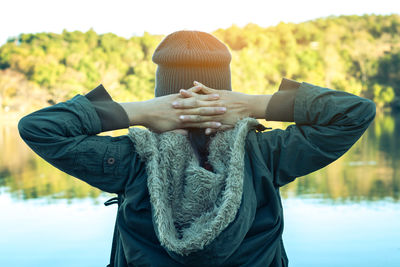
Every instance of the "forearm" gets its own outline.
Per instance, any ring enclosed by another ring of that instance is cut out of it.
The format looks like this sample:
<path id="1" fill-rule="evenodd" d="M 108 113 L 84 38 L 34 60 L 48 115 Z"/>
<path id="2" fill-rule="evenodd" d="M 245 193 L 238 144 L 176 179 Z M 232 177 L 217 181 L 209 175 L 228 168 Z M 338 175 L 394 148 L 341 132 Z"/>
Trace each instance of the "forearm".
<path id="1" fill-rule="evenodd" d="M 104 191 L 116 193 L 122 190 L 127 177 L 137 158 L 131 146 L 131 142 L 128 137 L 121 137 L 99 136 L 97 134 L 112 127 L 125 127 L 128 121 L 123 119 L 126 115 L 122 108 L 109 97 L 101 87 L 93 90 L 85 96 L 79 95 L 70 100 L 42 109 L 26 116 L 20 120 L 18 126 L 21 137 L 36 153 L 48 162 L 59 169 L 88 183 Z"/>
<path id="2" fill-rule="evenodd" d="M 101 85 L 96 88 L 85 95 L 88 98 L 95 109 L 100 119 L 102 126 L 102 131 L 106 131 L 127 128 L 130 126 L 138 125 L 147 126 L 151 116 L 150 113 L 154 111 L 154 107 L 152 105 L 152 100 L 137 102 L 128 102 L 120 103 L 114 102 L 104 87 Z"/>
<path id="3" fill-rule="evenodd" d="M 126 113 L 119 104 L 113 101 L 102 85 L 100 85 L 84 96 L 78 95 L 72 99 L 37 111 L 22 118 L 19 123 L 19 128 L 21 136 L 31 147 L 36 148 L 50 146 L 54 143 L 54 148 L 57 153 L 57 144 L 64 144 L 73 141 L 71 137 L 83 138 L 87 136 L 95 135 L 101 132 L 128 127 L 128 121 Z"/>
<path id="4" fill-rule="evenodd" d="M 268 168 L 274 175 L 274 183 L 278 186 L 282 186 L 296 178 L 307 174 L 323 167 L 335 160 L 342 155 L 359 139 L 373 119 L 375 114 L 375 105 L 369 100 L 341 91 L 337 91 L 308 84 L 302 82 L 296 90 L 282 89 L 272 97 L 267 109 L 267 118 L 277 119 L 282 118 L 293 119 L 295 123 L 289 126 L 284 130 L 278 129 L 266 132 L 258 133 L 258 145 L 255 149 L 260 148 Z"/>
<path id="5" fill-rule="evenodd" d="M 130 126 L 139 125 L 146 126 L 146 121 L 148 121 L 148 117 L 151 110 L 149 110 L 149 101 L 143 101 L 139 102 L 131 102 L 119 103 L 125 111 L 128 117 Z"/>
<path id="6" fill-rule="evenodd" d="M 333 124 L 350 126 L 348 124 L 360 125 L 365 124 L 363 118 L 367 115 L 368 119 L 365 121 L 371 121 L 370 114 L 375 114 L 370 110 L 374 110 L 374 104 L 369 100 L 343 92 L 320 87 L 305 83 L 301 83 L 283 78 L 278 92 L 274 93 L 267 105 L 265 119 L 273 121 L 280 121 L 295 122 L 301 124 L 315 124 L 324 125 Z M 307 97 L 303 96 L 307 93 Z M 351 122 L 347 119 L 351 118 Z"/>
<path id="7" fill-rule="evenodd" d="M 82 143 L 88 136 L 94 136 L 101 131 L 101 123 L 95 111 L 88 100 L 84 96 L 79 95 L 68 101 L 64 102 L 39 110 L 24 117 L 19 122 L 18 127 L 21 138 L 39 155 L 47 161 L 62 170 L 67 172 L 74 164 L 78 150 L 78 144 Z"/>
<path id="8" fill-rule="evenodd" d="M 306 83 L 302 83 L 298 91 L 295 102 L 294 111 L 294 121 L 300 125 L 312 125 L 326 127 L 338 128 L 339 131 L 359 131 L 363 132 L 368 126 L 375 116 L 375 104 L 369 100 L 343 91 L 339 91 L 321 87 Z"/>
<path id="9" fill-rule="evenodd" d="M 264 119 L 271 121 L 279 121 L 294 122 L 294 104 L 298 88 L 300 87 L 301 83 L 291 80 L 283 78 L 278 91 L 272 95 L 272 96 L 265 111 Z"/>
<path id="10" fill-rule="evenodd" d="M 121 105 L 113 101 L 111 97 L 103 86 L 100 85 L 94 89 L 84 96 L 90 101 L 90 102 L 93 107 L 96 111 L 101 123 L 101 131 L 107 131 L 121 129 L 129 127 L 129 120 L 126 112 Z"/>
<path id="11" fill-rule="evenodd" d="M 246 104 L 248 111 L 249 116 L 258 119 L 264 119 L 272 121 L 285 121 L 294 122 L 294 102 L 297 90 L 301 84 L 295 81 L 284 78 L 282 81 L 278 91 L 272 95 L 246 95 L 247 99 Z"/>

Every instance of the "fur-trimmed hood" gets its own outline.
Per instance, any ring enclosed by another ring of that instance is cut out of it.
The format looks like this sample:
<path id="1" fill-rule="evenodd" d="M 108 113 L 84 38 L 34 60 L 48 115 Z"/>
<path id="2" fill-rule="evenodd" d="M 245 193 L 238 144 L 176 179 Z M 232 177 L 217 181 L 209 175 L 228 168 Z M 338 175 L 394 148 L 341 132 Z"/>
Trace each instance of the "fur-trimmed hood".
<path id="1" fill-rule="evenodd" d="M 218 133 L 210 140 L 208 161 L 212 166 L 214 171 L 210 172 L 200 166 L 189 141 L 186 136 L 170 132 L 159 134 L 143 129 L 135 128 L 130 129 L 129 136 L 135 144 L 135 148 L 141 158 L 146 164 L 147 182 L 152 210 L 154 229 L 161 244 L 173 258 L 184 264 L 192 263 L 200 264 L 199 259 L 207 258 L 208 264 L 210 255 L 215 259 L 215 265 L 222 261 L 229 254 L 233 253 L 240 243 L 251 224 L 255 211 L 255 202 L 246 200 L 246 206 L 254 206 L 243 210 L 243 196 L 249 185 L 244 186 L 244 168 L 245 142 L 247 134 L 259 124 L 257 120 L 250 118 L 245 118 L 237 123 L 234 129 Z M 225 252 L 218 254 L 215 250 L 222 247 Z"/>

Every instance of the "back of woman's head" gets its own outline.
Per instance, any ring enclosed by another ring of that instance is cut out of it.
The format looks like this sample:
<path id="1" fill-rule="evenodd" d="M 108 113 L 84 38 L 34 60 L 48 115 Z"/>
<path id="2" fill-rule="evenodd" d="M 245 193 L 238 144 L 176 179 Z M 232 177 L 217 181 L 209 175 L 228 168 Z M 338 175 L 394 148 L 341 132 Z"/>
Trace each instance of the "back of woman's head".
<path id="1" fill-rule="evenodd" d="M 167 36 L 163 39 L 154 52 L 152 59 L 157 65 L 155 88 L 155 97 L 178 93 L 180 89 L 187 89 L 193 86 L 193 81 L 198 81 L 209 87 L 217 89 L 231 90 L 231 78 L 230 67 L 231 55 L 227 47 L 220 41 L 210 34 L 204 32 L 194 31 L 178 31 Z M 207 145 L 211 137 L 204 134 L 204 129 L 196 129 L 190 128 L 188 136 L 194 150 L 198 156 L 201 164 L 203 165 L 207 155 Z"/>
<path id="2" fill-rule="evenodd" d="M 157 47 L 152 58 L 153 62 L 157 64 L 155 91 L 155 97 L 171 94 L 178 93 L 180 89 L 187 89 L 193 86 L 193 81 L 198 81 L 212 88 L 220 89 L 231 90 L 231 80 L 230 67 L 231 55 L 226 46 L 212 35 L 204 32 L 192 31 L 179 31 L 166 36 Z"/>

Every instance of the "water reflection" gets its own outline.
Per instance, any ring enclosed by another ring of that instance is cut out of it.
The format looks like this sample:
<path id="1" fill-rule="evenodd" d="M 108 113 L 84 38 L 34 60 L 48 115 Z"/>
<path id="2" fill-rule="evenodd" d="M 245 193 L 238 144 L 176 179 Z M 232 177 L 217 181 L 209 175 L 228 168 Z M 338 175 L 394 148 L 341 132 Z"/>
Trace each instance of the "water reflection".
<path id="1" fill-rule="evenodd" d="M 399 116 L 388 114 L 378 114 L 376 118 L 362 138 L 341 158 L 325 168 L 301 178 L 282 189 L 282 193 L 285 197 L 292 196 L 308 198 L 320 198 L 326 200 L 337 202 L 351 202 L 385 200 L 392 201 L 398 201 L 400 196 L 399 192 L 400 182 L 399 169 L 400 171 L 400 148 L 399 135 L 400 121 Z"/>
<path id="2" fill-rule="evenodd" d="M 0 158 L 0 192 L 9 194 L 14 199 L 23 200 L 41 198 L 45 198 L 50 202 L 56 199 L 65 199 L 88 198 L 97 199 L 101 193 L 101 191 L 88 185 L 83 182 L 64 173 L 58 170 L 46 162 L 34 153 L 20 138 L 15 124 L 0 125 L 0 145 L 1 149 Z"/>
<path id="3" fill-rule="evenodd" d="M 284 198 L 294 197 L 311 198 L 316 198 L 337 203 L 385 200 L 397 202 L 400 196 L 399 190 L 400 184 L 399 166 L 400 160 L 400 117 L 389 114 L 378 114 L 375 120 L 361 139 L 341 158 L 326 168 L 301 178 L 281 189 Z M 102 194 L 100 190 L 94 188 L 81 181 L 67 175 L 51 166 L 36 155 L 27 147 L 19 137 L 15 124 L 0 124 L 0 194 L 9 194 L 14 199 L 20 200 L 44 198 L 51 202 L 57 199 L 91 198 L 95 200 Z"/>

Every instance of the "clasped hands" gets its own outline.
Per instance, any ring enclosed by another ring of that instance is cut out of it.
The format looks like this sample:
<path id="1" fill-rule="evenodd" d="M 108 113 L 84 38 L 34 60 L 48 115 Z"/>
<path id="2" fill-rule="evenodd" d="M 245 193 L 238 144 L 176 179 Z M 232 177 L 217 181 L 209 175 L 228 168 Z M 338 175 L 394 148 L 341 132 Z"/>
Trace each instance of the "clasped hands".
<path id="1" fill-rule="evenodd" d="M 140 123 L 155 132 L 164 132 L 171 131 L 183 134 L 187 134 L 186 128 L 203 128 L 206 134 L 211 134 L 217 131 L 233 128 L 237 121 L 242 118 L 252 116 L 249 106 L 249 95 L 241 93 L 224 90 L 218 90 L 212 89 L 198 82 L 194 82 L 194 87 L 186 90 L 182 88 L 179 93 L 155 98 L 147 101 L 147 105 L 148 115 L 147 120 Z"/>

